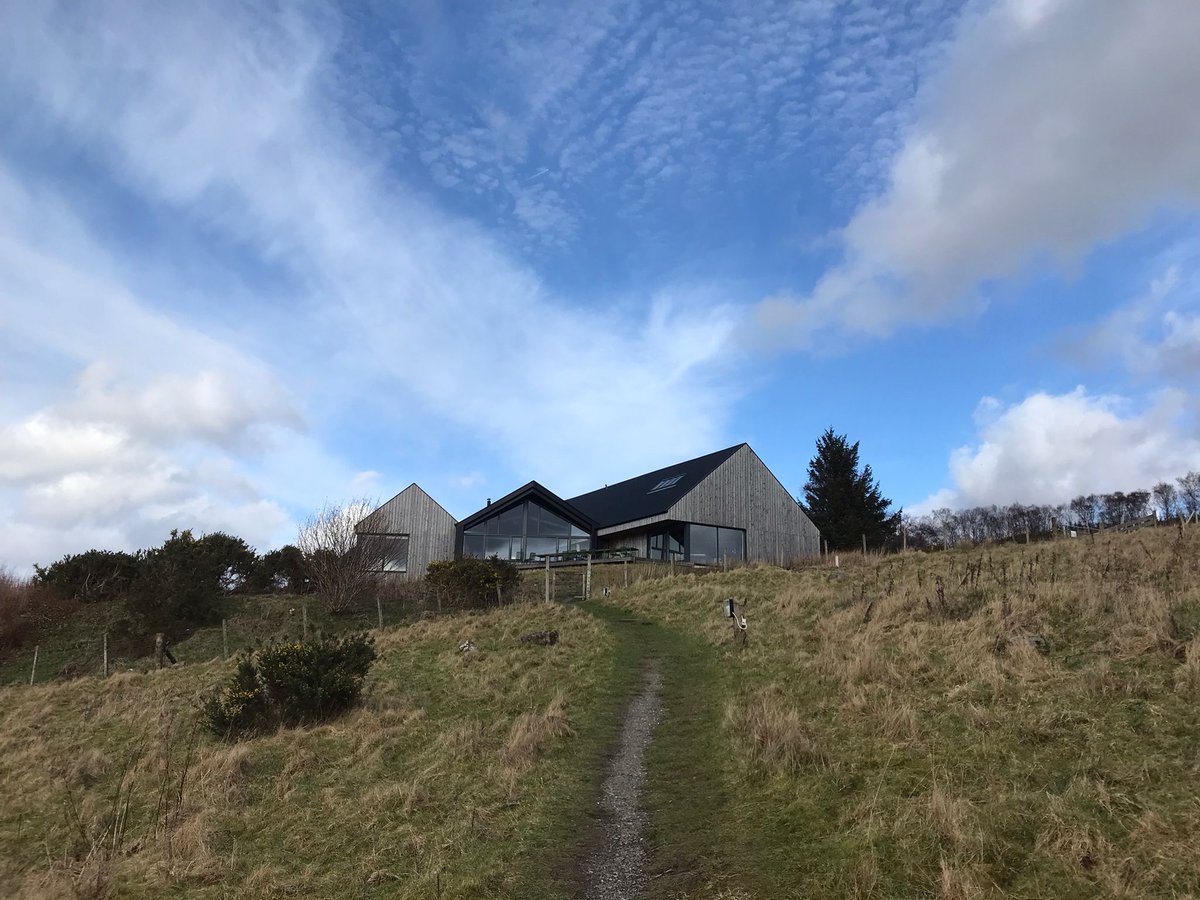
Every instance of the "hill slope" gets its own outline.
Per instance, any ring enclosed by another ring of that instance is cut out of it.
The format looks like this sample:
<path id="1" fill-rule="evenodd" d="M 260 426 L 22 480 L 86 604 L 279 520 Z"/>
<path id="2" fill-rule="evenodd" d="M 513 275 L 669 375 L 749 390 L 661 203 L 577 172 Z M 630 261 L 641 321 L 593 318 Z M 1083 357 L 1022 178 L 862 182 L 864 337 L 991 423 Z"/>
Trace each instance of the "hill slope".
<path id="1" fill-rule="evenodd" d="M 233 663 L 215 661 L 155 672 L 0 690 L 0 895 L 13 897 L 112 896 L 179 896 L 432 897 L 540 897 L 552 890 L 579 826 L 615 705 L 624 690 L 614 669 L 612 638 L 599 622 L 576 608 L 539 605 L 417 623 L 378 634 L 379 660 L 369 678 L 365 708 L 320 727 L 290 730 L 232 745 L 193 732 L 196 701 L 230 673 Z M 527 646 L 516 640 L 525 631 L 558 628 L 562 641 L 555 647 Z M 469 636 L 480 651 L 459 654 L 457 644 Z"/>
<path id="2" fill-rule="evenodd" d="M 617 604 L 677 631 L 710 657 L 701 674 L 709 683 L 675 686 L 657 743 L 675 750 L 652 757 L 660 867 L 667 895 L 747 897 L 1053 897 L 1200 896 L 1200 705 L 1200 532 L 1164 528 L 1127 536 L 845 561 L 839 570 L 820 566 L 795 572 L 766 568 L 638 585 L 617 595 Z M 750 644 L 739 650 L 720 601 L 736 596 L 748 616 Z M 685 753 L 706 761 L 706 776 L 682 799 L 670 783 L 688 769 Z M 671 734 L 687 716 L 710 716 L 713 728 L 693 728 L 689 742 Z"/>

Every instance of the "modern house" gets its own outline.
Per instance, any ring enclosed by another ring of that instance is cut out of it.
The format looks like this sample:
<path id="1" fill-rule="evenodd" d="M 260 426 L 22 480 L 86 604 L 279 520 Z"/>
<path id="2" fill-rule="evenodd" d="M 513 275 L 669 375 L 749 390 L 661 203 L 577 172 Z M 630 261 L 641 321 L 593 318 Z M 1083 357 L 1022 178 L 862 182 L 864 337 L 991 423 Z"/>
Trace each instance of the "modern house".
<path id="1" fill-rule="evenodd" d="M 798 503 L 746 443 L 692 459 L 565 500 L 534 480 L 457 523 L 415 484 L 359 523 L 359 537 L 379 543 L 380 571 L 397 571 L 400 545 L 408 547 L 403 570 L 408 578 L 420 577 L 431 559 L 469 556 L 531 562 L 588 552 L 627 550 L 637 557 L 712 565 L 746 560 L 782 564 L 819 553 L 819 534 Z"/>
<path id="2" fill-rule="evenodd" d="M 409 580 L 418 580 L 424 576 L 430 562 L 454 558 L 456 520 L 415 482 L 357 523 L 355 528 L 359 542 L 365 544 L 364 552 L 369 570 Z"/>

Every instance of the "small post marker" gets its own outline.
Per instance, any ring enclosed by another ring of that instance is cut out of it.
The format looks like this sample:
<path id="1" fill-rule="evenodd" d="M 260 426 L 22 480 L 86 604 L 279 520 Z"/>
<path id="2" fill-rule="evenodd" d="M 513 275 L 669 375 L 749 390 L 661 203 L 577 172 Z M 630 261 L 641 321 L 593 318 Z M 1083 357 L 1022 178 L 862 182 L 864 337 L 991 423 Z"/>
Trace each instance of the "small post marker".
<path id="1" fill-rule="evenodd" d="M 592 555 L 589 551 L 587 558 L 586 580 L 584 598 L 590 600 L 591 596 L 592 572 Z"/>
<path id="2" fill-rule="evenodd" d="M 378 627 L 381 631 L 383 627 L 383 617 L 381 597 L 377 594 L 376 598 L 377 604 Z"/>
<path id="3" fill-rule="evenodd" d="M 33 686 L 35 680 L 39 649 L 39 645 L 35 645 L 35 649 L 34 652 L 29 685 Z"/>
<path id="4" fill-rule="evenodd" d="M 228 647 L 227 620 L 223 618 L 222 621 L 222 631 L 223 653 L 223 658 L 227 658 L 229 654 Z"/>
<path id="5" fill-rule="evenodd" d="M 546 603 L 549 603 L 551 599 L 551 584 L 550 561 L 549 554 L 545 558 L 544 592 L 544 598 Z"/>
<path id="6" fill-rule="evenodd" d="M 307 606 L 305 602 L 302 606 L 302 638 L 306 643 L 308 639 L 308 629 Z"/>
<path id="7" fill-rule="evenodd" d="M 627 556 L 623 562 L 624 587 L 628 587 L 629 582 L 628 567 L 629 559 Z"/>
<path id="8" fill-rule="evenodd" d="M 867 542 L 865 532 L 862 536 L 862 543 L 864 557 L 867 552 Z"/>
<path id="9" fill-rule="evenodd" d="M 107 677 L 109 672 L 108 661 L 108 633 L 104 632 L 102 641 L 103 651 L 102 653 L 103 661 L 102 671 L 105 678 Z"/>
<path id="10" fill-rule="evenodd" d="M 165 641 L 164 634 L 160 632 L 155 634 L 155 652 L 156 668 L 162 669 L 164 665 L 164 657 Z"/>

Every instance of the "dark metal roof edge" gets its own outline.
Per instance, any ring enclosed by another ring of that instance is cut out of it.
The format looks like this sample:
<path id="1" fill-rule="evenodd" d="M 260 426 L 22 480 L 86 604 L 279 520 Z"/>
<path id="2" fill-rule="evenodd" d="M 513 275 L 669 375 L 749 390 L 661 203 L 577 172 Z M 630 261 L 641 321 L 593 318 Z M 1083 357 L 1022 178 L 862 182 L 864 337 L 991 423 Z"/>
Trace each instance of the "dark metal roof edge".
<path id="1" fill-rule="evenodd" d="M 696 456 L 689 459 L 657 468 L 644 473 L 639 474 L 623 480 L 592 491 L 586 492 L 569 499 L 575 500 L 605 491 L 611 490 L 620 487 L 638 479 L 654 474 L 666 472 L 669 470 L 682 468 L 696 461 L 709 456 L 717 456 L 727 453 L 729 454 L 717 467 L 734 454 L 732 453 L 743 446 L 748 446 L 748 442 L 741 442 L 729 447 Z M 686 496 L 691 490 L 680 496 Z"/>
<path id="2" fill-rule="evenodd" d="M 477 522 L 496 514 L 522 500 L 533 497 L 541 501 L 553 511 L 558 512 L 585 526 L 593 533 L 599 528 L 599 524 L 567 501 L 533 479 L 519 488 L 496 500 L 458 522 L 458 526 L 464 529 L 472 526 Z"/>

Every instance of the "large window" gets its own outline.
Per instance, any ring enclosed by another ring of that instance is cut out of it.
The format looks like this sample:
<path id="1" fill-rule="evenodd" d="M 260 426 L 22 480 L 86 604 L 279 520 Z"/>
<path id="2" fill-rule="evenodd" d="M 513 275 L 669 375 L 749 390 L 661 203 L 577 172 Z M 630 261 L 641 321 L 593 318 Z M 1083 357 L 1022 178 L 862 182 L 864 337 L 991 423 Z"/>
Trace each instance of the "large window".
<path id="1" fill-rule="evenodd" d="M 649 536 L 648 555 L 650 559 L 682 561 L 686 559 L 694 563 L 711 565 L 742 562 L 745 557 L 745 530 L 687 523 L 670 523 L 660 531 L 653 533 Z"/>
<path id="2" fill-rule="evenodd" d="M 650 535 L 649 540 L 648 555 L 650 559 L 683 561 L 685 557 L 685 525 L 681 523 L 671 523 L 664 530 Z"/>
<path id="3" fill-rule="evenodd" d="M 717 527 L 692 524 L 688 526 L 690 542 L 689 549 L 689 558 L 693 563 L 710 564 L 719 562 L 718 553 L 718 531 Z"/>
<path id="4" fill-rule="evenodd" d="M 365 534 L 358 537 L 363 543 L 365 567 L 368 571 L 384 573 L 407 573 L 408 560 L 409 534 Z"/>
<path id="5" fill-rule="evenodd" d="M 590 549 L 590 538 L 587 532 L 534 501 L 524 501 L 464 530 L 463 555 L 480 558 L 498 557 L 502 559 L 524 560 L 551 554 Z"/>

